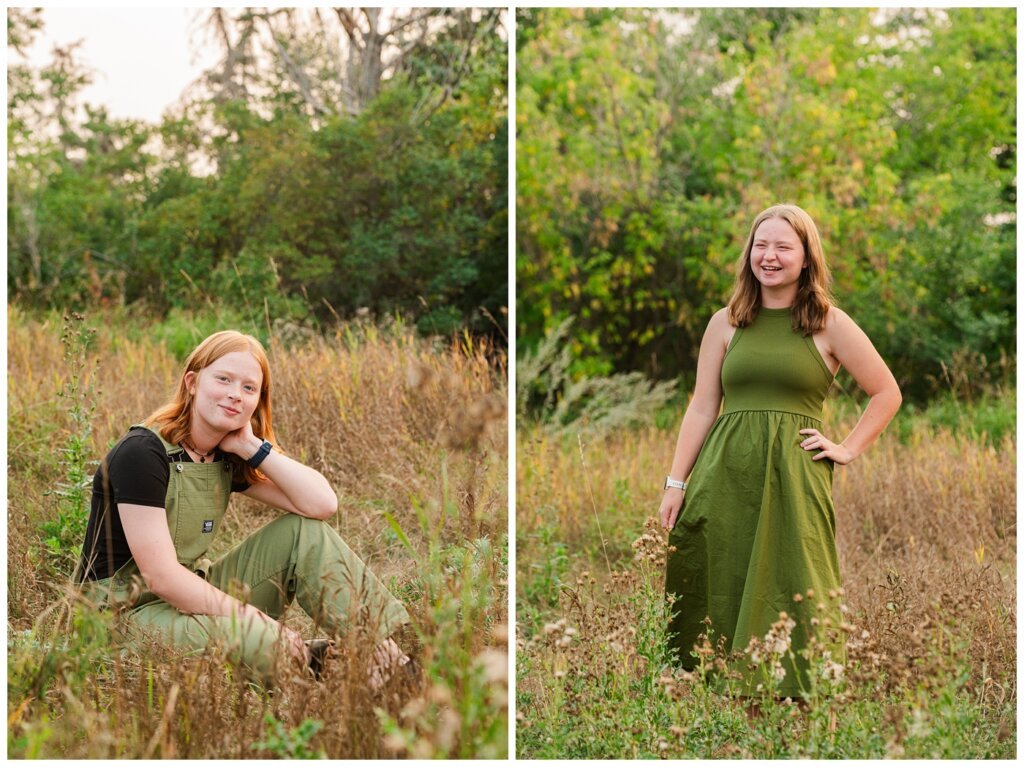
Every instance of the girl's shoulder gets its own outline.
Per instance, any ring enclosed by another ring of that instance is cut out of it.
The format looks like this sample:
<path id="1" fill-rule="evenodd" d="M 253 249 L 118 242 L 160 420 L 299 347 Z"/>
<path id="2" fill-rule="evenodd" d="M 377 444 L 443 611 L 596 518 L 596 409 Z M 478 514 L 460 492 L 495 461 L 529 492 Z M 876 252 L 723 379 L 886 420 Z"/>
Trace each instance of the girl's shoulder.
<path id="1" fill-rule="evenodd" d="M 168 463 L 168 458 L 162 442 L 159 437 L 146 427 L 133 427 L 118 440 L 108 452 L 105 464 L 118 467 L 129 466 L 133 470 L 137 469 L 140 464 L 149 464 Z"/>
<path id="2" fill-rule="evenodd" d="M 715 312 L 711 317 L 708 324 L 709 328 L 716 327 L 714 328 L 732 327 L 730 316 L 730 307 L 726 305 Z"/>
<path id="3" fill-rule="evenodd" d="M 730 315 L 730 308 L 725 306 L 714 313 L 709 322 L 705 334 L 705 339 L 714 339 L 722 350 L 723 356 L 728 347 L 737 329 L 732 323 Z"/>
<path id="4" fill-rule="evenodd" d="M 832 304 L 829 309 L 825 317 L 825 330 L 840 330 L 856 324 L 847 312 Z"/>
<path id="5" fill-rule="evenodd" d="M 832 305 L 826 316 L 825 325 L 821 334 L 827 348 L 835 355 L 840 354 L 840 350 L 849 349 L 852 344 L 860 344 L 867 339 L 866 334 L 848 313 Z"/>
<path id="6" fill-rule="evenodd" d="M 153 431 L 148 428 L 143 426 L 135 425 L 128 430 L 115 445 L 114 449 L 123 446 L 129 449 L 144 449 L 148 450 L 159 449 L 161 453 L 165 452 L 162 441 Z"/>

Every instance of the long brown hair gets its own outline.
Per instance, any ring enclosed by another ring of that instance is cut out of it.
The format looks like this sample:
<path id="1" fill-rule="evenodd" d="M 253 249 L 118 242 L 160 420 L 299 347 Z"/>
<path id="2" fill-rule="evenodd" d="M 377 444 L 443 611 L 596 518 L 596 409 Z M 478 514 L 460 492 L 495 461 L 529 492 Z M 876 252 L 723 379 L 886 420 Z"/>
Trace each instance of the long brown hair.
<path id="1" fill-rule="evenodd" d="M 753 223 L 740 260 L 733 294 L 728 304 L 730 323 L 737 327 L 746 327 L 755 319 L 761 306 L 761 294 L 760 285 L 750 268 L 750 257 L 757 228 L 766 220 L 772 218 L 781 218 L 792 227 L 801 240 L 808 266 L 801 271 L 795 300 L 791 312 L 793 329 L 809 336 L 823 329 L 828 311 L 835 302 L 830 292 L 831 277 L 825 259 L 819 234 L 815 223 L 805 211 L 795 205 L 783 204 L 770 207 L 759 214 Z"/>
<path id="2" fill-rule="evenodd" d="M 260 342 L 254 337 L 232 330 L 226 330 L 212 334 L 197 346 L 187 358 L 174 396 L 170 401 L 153 412 L 145 421 L 145 425 L 156 428 L 167 442 L 179 444 L 191 436 L 192 396 L 185 381 L 187 372 L 197 373 L 225 355 L 234 352 L 249 352 L 255 357 L 262 371 L 262 381 L 258 403 L 251 419 L 254 435 L 277 445 L 272 425 L 271 394 L 271 378 L 268 358 Z M 249 466 L 239 458 L 232 456 L 228 458 L 236 479 L 252 484 L 265 480 L 265 475 Z"/>

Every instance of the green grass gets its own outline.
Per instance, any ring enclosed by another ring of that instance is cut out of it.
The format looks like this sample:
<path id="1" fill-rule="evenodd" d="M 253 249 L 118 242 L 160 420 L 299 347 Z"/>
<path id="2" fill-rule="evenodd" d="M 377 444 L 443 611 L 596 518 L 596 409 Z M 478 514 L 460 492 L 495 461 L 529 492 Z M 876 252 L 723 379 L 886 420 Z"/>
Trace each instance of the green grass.
<path id="1" fill-rule="evenodd" d="M 547 624 L 519 649 L 517 664 L 517 755 L 519 759 L 790 758 L 881 759 L 1015 758 L 1015 698 L 988 686 L 979 693 L 968 688 L 971 671 L 962 646 L 948 644 L 948 628 L 928 634 L 923 653 L 941 657 L 934 677 L 900 685 L 894 669 L 872 668 L 853 661 L 838 683 L 819 678 L 807 708 L 767 695 L 754 699 L 739 696 L 729 682 L 705 683 L 702 673 L 687 674 L 678 670 L 666 655 L 663 629 L 669 613 L 661 589 L 661 569 L 642 562 L 613 578 L 610 590 L 588 586 L 586 578 L 565 589 L 563 624 Z M 760 705 L 757 716 L 747 713 L 753 699 Z M 714 668 L 712 655 L 699 668 Z"/>
<path id="2" fill-rule="evenodd" d="M 315 337 L 273 326 L 268 350 L 274 367 L 274 426 L 289 452 L 319 469 L 338 492 L 341 510 L 329 521 L 406 606 L 413 621 L 396 639 L 418 661 L 418 670 L 376 694 L 365 681 L 370 646 L 353 634 L 338 637 L 337 654 L 317 684 L 286 668 L 271 692 L 250 684 L 219 647 L 188 658 L 152 645 L 145 654 L 122 646 L 111 614 L 94 610 L 67 587 L 82 544 L 94 464 L 129 425 L 145 416 L 172 392 L 184 354 L 207 333 L 231 322 L 228 316 L 174 315 L 160 323 L 119 310 L 81 320 L 56 313 L 30 315 L 14 305 L 8 309 L 9 422 L 8 599 L 8 754 L 13 758 L 384 758 L 505 758 L 508 749 L 507 480 L 505 413 L 482 407 L 504 396 L 504 369 L 493 349 L 426 343 L 395 323 L 379 328 L 367 322 Z M 235 496 L 210 555 L 216 558 L 277 514 L 250 499 Z M 296 606 L 281 619 L 309 639 L 321 633 Z"/>
<path id="3" fill-rule="evenodd" d="M 649 429 L 619 431 L 583 442 L 521 423 L 517 443 L 517 609 L 516 752 L 518 759 L 777 758 L 1014 758 L 1016 754 L 1016 551 L 1015 392 L 1009 387 L 982 391 L 972 401 L 944 395 L 929 408 L 904 407 L 877 443 L 849 467 L 837 467 L 835 485 L 837 536 L 849 623 L 848 660 L 838 681 L 819 676 L 808 707 L 793 706 L 765 694 L 756 716 L 747 715 L 750 704 L 719 674 L 713 684 L 680 672 L 665 652 L 664 535 L 653 524 L 662 493 L 659 481 L 671 461 L 681 410 Z M 842 436 L 852 428 L 864 404 L 839 395 L 829 402 L 825 430 Z M 813 656 L 823 671 L 826 659 Z"/>

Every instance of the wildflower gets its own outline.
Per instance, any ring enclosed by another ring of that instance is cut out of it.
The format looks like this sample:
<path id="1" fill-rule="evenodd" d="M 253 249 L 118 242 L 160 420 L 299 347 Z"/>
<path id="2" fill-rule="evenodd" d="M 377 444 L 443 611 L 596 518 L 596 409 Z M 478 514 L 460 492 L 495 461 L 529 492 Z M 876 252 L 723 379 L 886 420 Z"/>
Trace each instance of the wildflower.
<path id="1" fill-rule="evenodd" d="M 449 704 L 452 699 L 452 694 L 450 689 L 442 683 L 431 685 L 431 687 L 428 691 L 427 696 L 430 701 L 443 706 Z"/>
<path id="2" fill-rule="evenodd" d="M 459 715 L 449 707 L 440 712 L 434 735 L 435 741 L 442 752 L 446 752 L 450 750 L 454 744 L 457 735 L 461 727 L 461 719 Z"/>
<path id="3" fill-rule="evenodd" d="M 767 652 L 776 655 L 782 655 L 790 649 L 791 643 L 791 633 L 796 624 L 785 612 L 780 612 L 778 621 L 773 624 L 764 638 L 764 645 Z"/>
<path id="4" fill-rule="evenodd" d="M 827 680 L 833 682 L 838 682 L 842 680 L 844 672 L 844 666 L 832 660 L 826 660 L 822 668 L 822 676 Z"/>
<path id="5" fill-rule="evenodd" d="M 786 672 L 783 666 L 777 660 L 773 665 L 772 672 L 774 677 L 776 681 L 780 682 L 786 677 Z"/>
<path id="6" fill-rule="evenodd" d="M 563 618 L 554 623 L 547 623 L 543 628 L 544 634 L 549 635 L 560 632 L 566 627 L 566 620 Z"/>
<path id="7" fill-rule="evenodd" d="M 702 635 L 702 641 L 699 645 L 695 643 L 693 650 L 699 657 L 707 659 L 714 655 L 714 650 L 706 635 Z"/>
<path id="8" fill-rule="evenodd" d="M 389 751 L 400 752 L 405 749 L 405 740 L 399 733 L 391 733 L 384 737 L 383 744 L 384 748 Z"/>
<path id="9" fill-rule="evenodd" d="M 928 713 L 924 710 L 915 708 L 912 713 L 912 721 L 907 731 L 908 735 L 918 738 L 926 738 L 931 732 L 931 728 L 928 721 L 929 719 Z"/>
<path id="10" fill-rule="evenodd" d="M 416 719 L 426 712 L 427 706 L 426 702 L 421 698 L 415 698 L 403 707 L 401 714 L 402 718 L 408 720 L 412 720 Z"/>
<path id="11" fill-rule="evenodd" d="M 483 669 L 485 679 L 490 683 L 507 683 L 508 679 L 508 654 L 502 651 L 494 648 L 488 648 L 477 655 L 474 662 Z"/>

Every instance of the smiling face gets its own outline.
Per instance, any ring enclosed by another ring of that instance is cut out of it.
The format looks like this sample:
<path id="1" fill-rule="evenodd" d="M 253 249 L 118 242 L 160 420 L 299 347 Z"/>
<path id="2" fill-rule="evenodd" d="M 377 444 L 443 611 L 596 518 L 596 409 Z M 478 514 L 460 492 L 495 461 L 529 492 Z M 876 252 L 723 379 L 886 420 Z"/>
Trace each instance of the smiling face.
<path id="1" fill-rule="evenodd" d="M 207 434 L 224 434 L 244 426 L 252 417 L 259 402 L 263 376 L 259 362 L 251 353 L 241 351 L 226 353 L 199 371 L 185 373 L 185 383 L 192 397 L 192 431 L 194 435 Z"/>
<path id="2" fill-rule="evenodd" d="M 774 296 L 780 296 L 791 293 L 794 297 L 802 271 L 807 267 L 806 254 L 799 235 L 787 221 L 777 216 L 764 220 L 755 230 L 750 255 L 750 269 L 762 288 L 762 293 L 768 292 Z"/>

